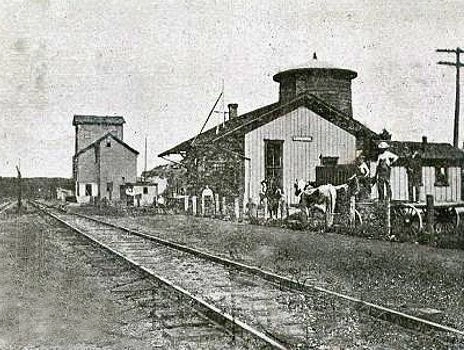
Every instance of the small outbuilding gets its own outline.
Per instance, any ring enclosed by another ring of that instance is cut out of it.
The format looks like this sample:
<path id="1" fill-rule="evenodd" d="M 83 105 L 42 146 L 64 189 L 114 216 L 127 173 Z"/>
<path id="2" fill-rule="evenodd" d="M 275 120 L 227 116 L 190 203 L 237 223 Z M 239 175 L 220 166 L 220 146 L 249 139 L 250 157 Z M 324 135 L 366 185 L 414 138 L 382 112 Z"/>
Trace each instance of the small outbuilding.
<path id="1" fill-rule="evenodd" d="M 138 182 L 136 183 L 127 183 L 125 186 L 125 194 L 126 204 L 129 206 L 134 206 L 138 207 L 145 206 L 143 207 L 155 205 L 158 195 L 158 186 L 156 183 L 146 182 Z"/>
<path id="2" fill-rule="evenodd" d="M 59 187 L 56 188 L 56 193 L 57 199 L 63 202 L 65 202 L 67 198 L 71 198 L 74 194 L 74 193 L 72 190 L 66 189 Z"/>

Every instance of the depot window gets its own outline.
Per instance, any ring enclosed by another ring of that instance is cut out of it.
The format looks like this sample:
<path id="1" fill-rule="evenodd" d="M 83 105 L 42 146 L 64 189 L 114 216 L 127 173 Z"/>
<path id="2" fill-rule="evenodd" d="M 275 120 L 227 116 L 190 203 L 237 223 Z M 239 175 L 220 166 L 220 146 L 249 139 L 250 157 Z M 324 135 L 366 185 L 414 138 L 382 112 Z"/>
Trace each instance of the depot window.
<path id="1" fill-rule="evenodd" d="M 435 169 L 435 186 L 449 186 L 449 175 L 448 168 L 446 167 L 440 166 L 436 166 Z"/>

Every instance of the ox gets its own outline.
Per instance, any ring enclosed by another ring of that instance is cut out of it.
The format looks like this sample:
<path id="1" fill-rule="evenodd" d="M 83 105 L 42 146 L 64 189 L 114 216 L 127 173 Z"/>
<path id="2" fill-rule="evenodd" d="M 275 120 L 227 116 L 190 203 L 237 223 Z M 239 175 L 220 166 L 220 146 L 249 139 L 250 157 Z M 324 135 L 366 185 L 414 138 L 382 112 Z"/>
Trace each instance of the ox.
<path id="1" fill-rule="evenodd" d="M 313 183 L 310 183 L 303 180 L 296 180 L 294 185 L 295 189 L 295 194 L 299 199 L 299 203 L 301 208 L 308 217 L 310 216 L 310 209 L 316 208 L 324 213 L 334 214 L 335 210 L 338 190 L 348 190 L 349 185 L 346 184 L 335 186 L 331 184 L 322 185 L 315 187 Z M 332 223 L 332 215 L 328 225 L 330 227 Z"/>

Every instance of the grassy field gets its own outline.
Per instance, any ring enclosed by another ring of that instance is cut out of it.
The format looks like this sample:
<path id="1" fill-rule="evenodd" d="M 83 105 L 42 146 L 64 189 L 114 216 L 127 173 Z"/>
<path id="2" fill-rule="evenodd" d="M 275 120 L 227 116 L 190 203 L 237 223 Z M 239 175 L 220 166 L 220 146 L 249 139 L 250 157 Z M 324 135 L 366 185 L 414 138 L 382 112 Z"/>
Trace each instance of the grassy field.
<path id="1" fill-rule="evenodd" d="M 349 294 L 359 298 L 413 314 L 417 308 L 434 308 L 442 312 L 441 322 L 459 329 L 464 329 L 464 298 L 461 290 L 464 285 L 464 251 L 434 248 L 415 244 L 384 242 L 335 234 L 323 234 L 249 225 L 180 215 L 132 216 L 117 216 L 105 215 L 104 219 L 135 229 L 189 245 L 283 274 L 290 277 Z"/>

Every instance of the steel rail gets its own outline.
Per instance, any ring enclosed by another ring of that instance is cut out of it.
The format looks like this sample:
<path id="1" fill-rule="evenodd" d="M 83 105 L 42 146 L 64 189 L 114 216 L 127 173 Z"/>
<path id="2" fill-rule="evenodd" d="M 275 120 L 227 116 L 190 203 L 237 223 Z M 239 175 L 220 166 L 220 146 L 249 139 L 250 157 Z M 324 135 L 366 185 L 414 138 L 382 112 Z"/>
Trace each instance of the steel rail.
<path id="1" fill-rule="evenodd" d="M 78 228 L 62 219 L 53 213 L 43 208 L 42 205 L 36 202 L 31 202 L 31 204 L 44 213 L 50 216 L 75 232 L 83 236 L 95 244 L 121 259 L 138 270 L 161 283 L 173 291 L 178 296 L 189 301 L 191 305 L 197 309 L 203 315 L 227 331 L 233 334 L 240 334 L 243 336 L 249 336 L 261 342 L 274 349 L 285 350 L 289 349 L 285 345 L 275 340 L 229 314 L 221 311 L 220 309 L 200 298 L 196 297 L 188 291 L 181 287 L 174 284 L 167 279 L 156 274 L 148 268 L 124 255 Z M 126 230 L 117 227 L 113 227 L 129 233 L 131 233 Z M 146 237 L 142 235 L 139 237 L 149 238 L 150 236 Z"/>
<path id="2" fill-rule="evenodd" d="M 2 212 L 8 209 L 14 205 L 15 201 L 9 200 L 11 201 L 7 201 L 7 202 L 2 204 L 1 206 L 0 204 L 0 213 L 4 213 Z"/>
<path id="3" fill-rule="evenodd" d="M 316 292 L 330 295 L 353 304 L 370 315 L 374 317 L 398 324 L 403 327 L 411 329 L 420 330 L 429 329 L 435 331 L 450 333 L 464 338 L 464 332 L 455 328 L 415 316 L 390 308 L 373 303 L 325 288 L 279 275 L 275 273 L 253 266 L 245 264 L 205 252 L 201 250 L 167 240 L 151 235 L 139 232 L 111 223 L 87 215 L 76 213 L 72 214 L 113 228 L 122 230 L 130 234 L 141 237 L 177 250 L 183 251 L 228 267 L 232 268 L 258 276 L 266 280 L 293 291 L 303 292 L 308 294 Z"/>

